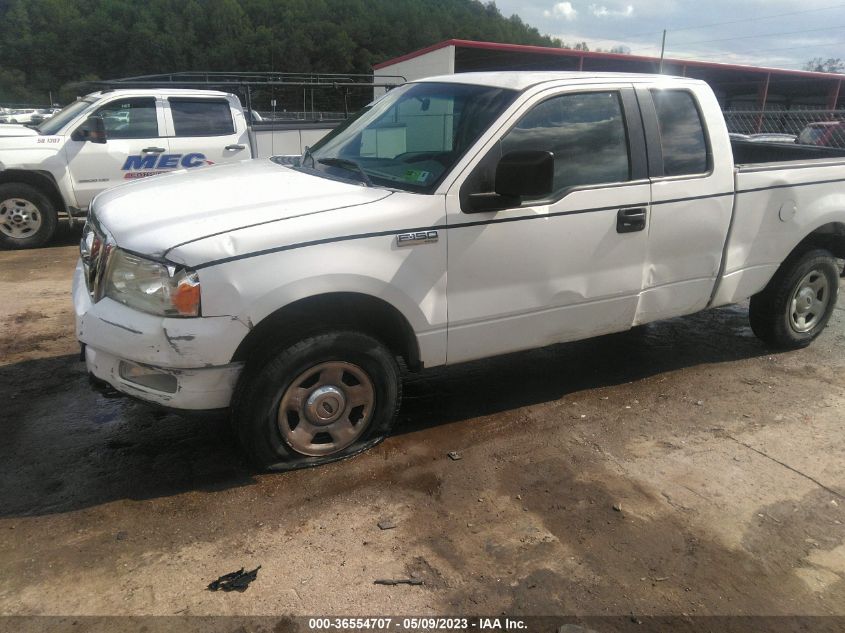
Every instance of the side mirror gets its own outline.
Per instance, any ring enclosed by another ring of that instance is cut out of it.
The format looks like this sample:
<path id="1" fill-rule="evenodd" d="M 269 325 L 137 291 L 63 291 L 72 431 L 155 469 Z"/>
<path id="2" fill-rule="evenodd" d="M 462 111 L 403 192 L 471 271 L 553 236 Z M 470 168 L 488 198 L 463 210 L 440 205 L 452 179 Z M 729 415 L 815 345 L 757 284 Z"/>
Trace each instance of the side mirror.
<path id="1" fill-rule="evenodd" d="M 90 116 L 86 121 L 79 126 L 73 133 L 71 139 L 77 141 L 90 142 L 98 144 L 105 144 L 107 141 L 106 127 L 102 118 L 98 116 Z"/>
<path id="2" fill-rule="evenodd" d="M 502 157 L 496 166 L 494 192 L 469 194 L 469 205 L 473 212 L 498 211 L 520 205 L 522 197 L 540 197 L 551 194 L 554 190 L 554 155 L 551 151 L 533 150 L 509 152 Z"/>

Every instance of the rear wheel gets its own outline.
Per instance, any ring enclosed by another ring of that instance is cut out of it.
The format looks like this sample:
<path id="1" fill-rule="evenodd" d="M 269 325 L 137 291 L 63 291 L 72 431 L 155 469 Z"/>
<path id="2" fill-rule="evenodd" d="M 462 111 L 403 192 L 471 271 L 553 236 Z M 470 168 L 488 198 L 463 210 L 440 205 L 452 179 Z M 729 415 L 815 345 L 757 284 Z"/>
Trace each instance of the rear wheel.
<path id="1" fill-rule="evenodd" d="M 284 470 L 318 465 L 354 455 L 380 442 L 388 433 L 396 416 L 401 397 L 401 382 L 399 368 L 391 352 L 377 340 L 365 334 L 349 331 L 335 331 L 309 337 L 281 350 L 257 366 L 247 368 L 238 386 L 232 408 L 233 422 L 242 444 L 254 463 L 261 469 Z"/>
<path id="2" fill-rule="evenodd" d="M 834 310 L 838 296 L 839 274 L 837 262 L 829 251 L 816 249 L 791 256 L 781 267 L 765 289 L 751 299 L 749 314 L 752 329 L 757 336 L 770 345 L 785 349 L 795 349 L 807 346 L 824 330 Z"/>
<path id="3" fill-rule="evenodd" d="M 9 183 L 0 185 L 0 249 L 15 249 L 36 248 L 44 245 L 54 236 L 58 222 L 56 211 L 50 199 L 35 187 L 24 183 Z"/>

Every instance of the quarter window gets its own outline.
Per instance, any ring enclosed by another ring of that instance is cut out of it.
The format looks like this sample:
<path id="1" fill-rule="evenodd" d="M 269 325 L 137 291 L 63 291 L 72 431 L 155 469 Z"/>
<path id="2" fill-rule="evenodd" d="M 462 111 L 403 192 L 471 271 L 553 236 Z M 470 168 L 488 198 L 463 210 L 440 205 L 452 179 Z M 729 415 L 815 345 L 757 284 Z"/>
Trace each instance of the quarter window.
<path id="1" fill-rule="evenodd" d="M 616 92 L 566 94 L 546 100 L 535 107 L 502 139 L 501 154 L 522 150 L 548 150 L 554 154 L 554 187 L 556 194 L 570 187 L 610 183 L 625 182 L 631 180 L 628 144 L 620 94 Z"/>
<path id="2" fill-rule="evenodd" d="M 157 119 L 155 98 L 149 97 L 131 98 L 113 101 L 99 108 L 94 114 L 102 118 L 109 139 L 129 139 L 154 138 L 159 136 Z"/>
<path id="3" fill-rule="evenodd" d="M 708 152 L 704 129 L 698 108 L 691 93 L 679 90 L 653 90 L 652 95 L 657 114 L 665 176 L 693 175 L 707 172 L 709 167 Z"/>
<path id="4" fill-rule="evenodd" d="M 169 98 L 169 100 L 176 136 L 183 137 L 225 136 L 234 133 L 234 125 L 229 104 L 226 100 Z"/>

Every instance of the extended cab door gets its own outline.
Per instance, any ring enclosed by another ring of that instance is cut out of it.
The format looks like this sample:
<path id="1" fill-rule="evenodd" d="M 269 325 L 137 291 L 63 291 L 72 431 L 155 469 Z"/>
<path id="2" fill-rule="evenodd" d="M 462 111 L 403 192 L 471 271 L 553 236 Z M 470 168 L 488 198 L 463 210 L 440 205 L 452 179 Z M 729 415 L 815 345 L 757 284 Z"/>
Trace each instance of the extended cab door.
<path id="1" fill-rule="evenodd" d="M 680 84 L 676 80 L 670 89 L 660 84 L 638 86 L 637 93 L 642 112 L 647 141 L 652 189 L 652 211 L 648 251 L 643 281 L 643 291 L 635 319 L 638 324 L 700 311 L 708 305 L 718 276 L 731 219 L 734 197 L 734 181 L 732 153 L 720 108 L 711 90 L 701 83 Z"/>
<path id="2" fill-rule="evenodd" d="M 455 183 L 447 195 L 448 230 L 448 362 L 456 362 L 628 329 L 635 315 L 647 246 L 650 198 L 643 133 L 636 97 L 629 83 L 605 86 L 569 87 L 544 91 L 527 100 L 483 150 L 468 177 Z M 519 150 L 547 150 L 554 154 L 554 194 L 542 199 L 523 199 L 519 205 L 500 211 L 474 213 L 467 201 L 468 194 L 492 191 L 496 164 L 502 155 Z"/>
<path id="3" fill-rule="evenodd" d="M 101 144 L 75 139 L 72 132 L 65 145 L 68 168 L 79 208 L 87 209 L 94 197 L 102 191 L 135 178 L 152 175 L 161 171 L 158 165 L 161 157 L 168 153 L 169 144 L 163 134 L 163 110 L 160 102 L 155 96 L 126 96 L 118 97 L 99 106 L 92 114 L 103 119 L 108 142 Z"/>
<path id="4" fill-rule="evenodd" d="M 170 150 L 180 167 L 191 168 L 251 158 L 246 124 L 241 108 L 234 109 L 226 97 L 181 96 L 170 96 L 165 101 L 165 111 L 170 139 Z"/>

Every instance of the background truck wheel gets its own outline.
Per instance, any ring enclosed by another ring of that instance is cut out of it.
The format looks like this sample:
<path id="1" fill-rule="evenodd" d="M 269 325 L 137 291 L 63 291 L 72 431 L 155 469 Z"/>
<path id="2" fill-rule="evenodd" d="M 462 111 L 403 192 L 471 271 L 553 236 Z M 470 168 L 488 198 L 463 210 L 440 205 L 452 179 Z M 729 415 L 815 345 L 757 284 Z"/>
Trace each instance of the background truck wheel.
<path id="1" fill-rule="evenodd" d="M 370 336 L 352 331 L 334 331 L 307 338 L 283 349 L 255 367 L 247 366 L 236 390 L 232 410 L 232 421 L 242 445 L 258 468 L 273 470 L 286 470 L 317 465 L 349 457 L 375 445 L 386 437 L 395 419 L 401 399 L 401 377 L 396 360 L 386 347 Z"/>
<path id="2" fill-rule="evenodd" d="M 785 349 L 797 349 L 809 345 L 825 328 L 835 307 L 838 295 L 839 273 L 836 261 L 827 250 L 817 249 L 792 255 L 783 263 L 766 288 L 751 298 L 749 316 L 752 329 L 759 338 L 772 346 Z"/>
<path id="3" fill-rule="evenodd" d="M 59 220 L 53 204 L 48 197 L 32 186 L 24 183 L 8 183 L 0 185 L 0 249 L 14 249 L 35 248 L 44 245 L 54 236 Z"/>

